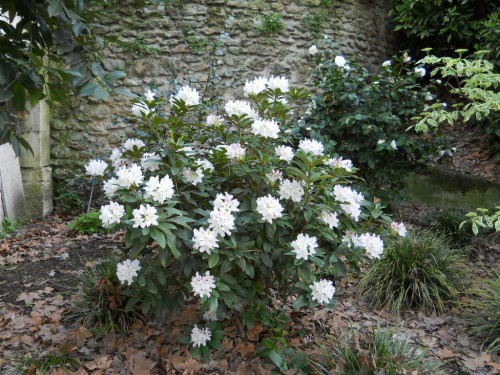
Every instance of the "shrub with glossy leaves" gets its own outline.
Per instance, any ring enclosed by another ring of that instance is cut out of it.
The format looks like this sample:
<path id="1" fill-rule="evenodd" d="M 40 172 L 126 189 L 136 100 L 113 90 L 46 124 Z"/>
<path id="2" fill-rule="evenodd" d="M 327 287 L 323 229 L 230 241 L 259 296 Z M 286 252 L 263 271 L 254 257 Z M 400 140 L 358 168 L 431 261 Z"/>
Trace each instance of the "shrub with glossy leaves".
<path id="1" fill-rule="evenodd" d="M 126 140 L 122 147 L 113 151 L 110 164 L 96 161 L 88 164 L 87 173 L 104 181 L 104 191 L 113 202 L 102 207 L 100 217 L 106 227 L 123 229 L 129 260 L 118 265 L 118 279 L 128 287 L 124 292 L 131 296 L 128 308 L 140 303 L 144 314 L 154 310 L 160 317 L 165 310 L 171 310 L 193 295 L 200 298 L 203 310 L 222 320 L 230 309 L 238 314 L 259 305 L 269 309 L 271 288 L 284 302 L 289 297 L 295 297 L 295 306 L 333 303 L 335 288 L 330 281 L 316 279 L 317 270 L 327 267 L 334 268 L 336 276 L 346 271 L 346 263 L 354 267 L 367 257 L 380 255 L 384 247 L 380 234 L 393 232 L 385 226 L 391 221 L 382 211 L 349 186 L 355 179 L 355 169 L 329 157 L 321 143 L 313 139 L 296 139 L 292 137 L 297 114 L 302 112 L 301 103 L 309 97 L 305 90 L 292 88 L 285 77 L 260 77 L 246 83 L 243 92 L 246 100 L 231 100 L 217 113 L 210 114 L 204 124 L 197 121 L 201 100 L 197 90 L 186 86 L 168 100 L 157 98 L 150 92 L 134 102 L 135 123 L 140 138 Z M 211 344 L 211 333 L 198 327 L 194 333 L 195 355 L 204 353 L 200 348 Z"/>

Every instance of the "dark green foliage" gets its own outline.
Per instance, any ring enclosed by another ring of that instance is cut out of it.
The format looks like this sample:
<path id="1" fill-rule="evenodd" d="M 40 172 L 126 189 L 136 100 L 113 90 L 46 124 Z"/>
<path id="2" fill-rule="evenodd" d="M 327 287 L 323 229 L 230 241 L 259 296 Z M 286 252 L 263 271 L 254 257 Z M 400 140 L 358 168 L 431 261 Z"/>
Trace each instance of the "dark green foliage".
<path id="1" fill-rule="evenodd" d="M 397 337 L 396 329 L 388 329 L 383 331 L 379 328 L 375 328 L 366 336 L 352 328 L 347 332 L 339 330 L 332 336 L 324 349 L 324 357 L 317 361 L 311 361 L 316 374 L 354 375 L 376 375 L 380 374 L 395 375 L 417 373 L 423 375 L 443 374 L 438 363 L 426 359 L 426 352 L 421 348 L 411 346 L 403 340 Z"/>
<path id="2" fill-rule="evenodd" d="M 77 210 L 81 210 L 83 206 L 83 202 L 77 194 L 73 192 L 67 192 L 60 194 L 57 200 L 59 204 L 59 205 L 63 212 L 70 213 L 73 211 Z"/>
<path id="3" fill-rule="evenodd" d="M 427 313 L 438 312 L 443 312 L 447 306 L 457 303 L 460 294 L 464 291 L 468 277 L 463 254 L 457 250 L 450 247 L 449 243 L 444 237 L 428 232 L 411 233 L 408 237 L 399 238 L 388 244 L 382 256 L 369 269 L 359 284 L 358 296 L 366 300 L 372 305 L 378 308 L 382 308 L 393 314 L 398 314 L 402 309 L 409 308 L 421 310 Z"/>
<path id="4" fill-rule="evenodd" d="M 472 50 L 490 49 L 493 53 L 487 58 L 496 59 L 500 51 L 498 47 L 500 23 L 498 19 L 498 5 L 493 1 L 471 0 L 423 0 L 419 1 L 405 0 L 392 0 L 393 7 L 390 13 L 396 25 L 395 29 L 401 31 L 406 38 L 405 43 L 405 48 L 411 48 L 416 54 L 423 48 L 432 47 L 438 56 L 453 55 L 456 48 L 465 48 Z"/>
<path id="5" fill-rule="evenodd" d="M 140 312 L 137 308 L 125 309 L 131 295 L 124 294 L 116 275 L 118 260 L 114 258 L 110 258 L 102 263 L 87 269 L 85 273 L 79 277 L 80 285 L 77 294 L 77 298 L 64 317 L 65 321 L 70 323 L 75 326 L 81 325 L 88 329 L 95 330 L 98 334 L 108 332 L 126 332 L 135 321 L 144 321 L 145 317 Z"/>
<path id="6" fill-rule="evenodd" d="M 466 223 L 461 226 L 461 223 L 467 219 L 465 212 L 458 210 L 443 210 L 433 218 L 431 226 L 432 230 L 437 231 L 443 235 L 448 237 L 454 246 L 459 247 L 463 247 L 469 244 L 473 236 L 471 227 L 471 223 Z"/>
<path id="7" fill-rule="evenodd" d="M 258 28 L 264 33 L 270 35 L 277 35 L 281 33 L 285 30 L 285 25 L 283 17 L 280 13 L 270 13 L 262 17 L 262 25 Z"/>
<path id="8" fill-rule="evenodd" d="M 313 105 L 305 119 L 305 124 L 302 128 L 303 136 L 309 136 L 323 141 L 328 153 L 352 160 L 354 165 L 368 184 L 371 190 L 383 195 L 383 190 L 397 191 L 404 186 L 404 179 L 409 169 L 417 165 L 436 149 L 437 145 L 443 141 L 439 137 L 407 130 L 412 124 L 412 118 L 423 111 L 429 88 L 423 86 L 421 77 L 414 72 L 414 65 L 403 57 L 393 59 L 390 66 L 382 67 L 380 71 L 374 75 L 370 74 L 367 69 L 352 61 L 348 61 L 349 68 L 340 67 L 334 62 L 340 45 L 327 41 L 332 50 L 319 47 L 323 52 L 315 55 L 317 67 L 312 72 L 313 81 L 319 92 L 313 97 Z"/>
<path id="9" fill-rule="evenodd" d="M 305 16 L 301 21 L 309 30 L 316 32 L 321 32 L 324 28 L 326 23 L 329 21 L 330 17 L 327 11 L 321 9 L 316 11 L 315 11 L 310 14 Z"/>
<path id="10" fill-rule="evenodd" d="M 468 330 L 470 334 L 478 336 L 482 339 L 483 345 L 487 346 L 487 352 L 500 353 L 500 275 L 496 275 L 496 278 L 485 281 L 485 287 L 482 289 L 477 289 L 473 291 L 474 295 L 473 299 L 469 301 L 468 305 L 473 311 L 467 315 L 467 319 L 472 325 Z"/>
<path id="11" fill-rule="evenodd" d="M 101 212 L 96 210 L 91 210 L 90 212 L 84 213 L 80 215 L 68 224 L 68 229 L 77 231 L 81 233 L 88 234 L 99 233 L 103 233 L 107 231 L 107 229 L 103 228 L 101 219 L 99 217 Z"/>
<path id="12" fill-rule="evenodd" d="M 23 226 L 25 222 L 24 220 L 17 221 L 17 222 L 6 217 L 5 216 L 2 220 L 2 229 L 0 232 L 0 239 L 6 236 L 10 233 L 14 231 L 15 231 Z"/>

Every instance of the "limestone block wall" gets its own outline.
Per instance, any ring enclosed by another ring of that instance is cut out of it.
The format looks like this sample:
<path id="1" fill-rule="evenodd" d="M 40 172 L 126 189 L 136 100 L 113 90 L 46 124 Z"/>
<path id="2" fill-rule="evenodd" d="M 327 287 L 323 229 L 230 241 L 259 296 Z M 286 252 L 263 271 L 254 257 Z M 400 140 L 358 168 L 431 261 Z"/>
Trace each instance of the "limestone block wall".
<path id="1" fill-rule="evenodd" d="M 358 54 L 372 71 L 397 50 L 395 39 L 387 17 L 390 0 L 172 0 L 154 9 L 160 16 L 155 16 L 126 0 L 116 9 L 110 9 L 106 27 L 102 32 L 104 37 L 118 37 L 103 50 L 105 69 L 122 69 L 128 74 L 121 82 L 124 87 L 136 93 L 142 93 L 150 86 L 169 96 L 175 86 L 189 83 L 202 91 L 206 88 L 207 81 L 211 76 L 223 86 L 219 91 L 235 91 L 244 81 L 257 75 L 286 75 L 295 85 L 308 86 L 307 74 L 312 62 L 308 57 L 308 48 L 326 36 L 344 45 L 342 52 L 348 57 Z M 99 102 L 92 99 L 76 99 L 70 107 L 53 107 L 51 125 L 51 161 L 55 182 L 71 178 L 78 174 L 89 158 L 107 155 L 110 148 L 118 146 L 123 139 L 134 134 L 134 128 L 123 118 L 130 110 L 129 98 L 114 94 L 109 100 Z M 276 35 L 266 32 L 264 18 L 271 14 L 284 21 L 284 30 Z"/>

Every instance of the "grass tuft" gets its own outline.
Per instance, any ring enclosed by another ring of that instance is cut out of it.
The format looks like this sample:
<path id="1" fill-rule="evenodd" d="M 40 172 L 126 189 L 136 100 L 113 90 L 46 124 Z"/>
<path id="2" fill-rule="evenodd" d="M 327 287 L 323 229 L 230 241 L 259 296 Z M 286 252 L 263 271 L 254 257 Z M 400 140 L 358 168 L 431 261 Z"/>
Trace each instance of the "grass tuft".
<path id="1" fill-rule="evenodd" d="M 80 215 L 68 224 L 68 229 L 77 231 L 84 234 L 103 233 L 108 231 L 102 226 L 102 222 L 100 218 L 100 211 L 92 210 L 88 212 Z"/>
<path id="2" fill-rule="evenodd" d="M 410 233 L 408 237 L 399 238 L 388 244 L 384 253 L 380 259 L 376 261 L 361 280 L 358 290 L 358 297 L 366 300 L 374 307 L 385 309 L 392 314 L 399 314 L 402 309 L 407 308 L 420 310 L 426 313 L 443 312 L 447 306 L 457 303 L 461 294 L 466 289 L 468 274 L 463 253 L 451 247 L 449 241 L 444 237 L 428 232 Z"/>
<path id="3" fill-rule="evenodd" d="M 329 338 L 328 344 L 323 349 L 323 356 L 319 361 L 311 360 L 311 366 L 316 374 L 355 375 L 375 375 L 382 374 L 389 375 L 412 374 L 417 373 L 421 375 L 439 375 L 443 374 L 439 364 L 427 359 L 425 350 L 411 345 L 406 341 L 399 338 L 395 329 L 390 329 L 383 331 L 379 328 L 374 328 L 367 335 L 363 335 L 353 328 L 346 332 L 339 330 Z"/>
<path id="4" fill-rule="evenodd" d="M 142 322 L 145 321 L 145 317 L 136 307 L 129 311 L 125 308 L 129 300 L 130 296 L 125 295 L 116 276 L 117 259 L 112 258 L 102 263 L 94 266 L 88 269 L 84 274 L 80 276 L 80 285 L 77 293 L 76 300 L 72 305 L 64 317 L 64 321 L 75 326 L 83 326 L 99 335 L 108 332 L 126 332 L 134 322 L 138 321 Z"/>

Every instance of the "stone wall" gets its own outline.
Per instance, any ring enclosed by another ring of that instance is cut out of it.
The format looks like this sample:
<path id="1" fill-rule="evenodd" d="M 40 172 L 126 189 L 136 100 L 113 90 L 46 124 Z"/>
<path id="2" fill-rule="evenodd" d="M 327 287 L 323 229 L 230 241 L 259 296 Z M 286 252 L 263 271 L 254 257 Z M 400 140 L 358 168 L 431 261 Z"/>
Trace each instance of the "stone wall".
<path id="1" fill-rule="evenodd" d="M 195 0 L 191 1 L 171 0 L 156 9 L 157 16 L 124 0 L 118 9 L 110 10 L 106 29 L 102 32 L 104 37 L 113 36 L 119 38 L 103 51 L 105 69 L 122 69 L 128 74 L 122 81 L 123 87 L 140 94 L 149 86 L 157 87 L 162 94 L 170 95 L 175 83 L 183 85 L 189 83 L 202 90 L 210 75 L 226 88 L 220 91 L 230 91 L 238 84 L 257 75 L 286 75 L 295 85 L 308 86 L 307 75 L 311 62 L 308 56 L 308 48 L 326 35 L 344 46 L 342 52 L 348 57 L 358 54 L 371 69 L 375 69 L 395 51 L 394 36 L 387 17 L 390 0 L 283 0 L 279 1 L 261 0 Z M 81 167 L 91 158 L 107 155 L 110 148 L 118 146 L 124 138 L 133 134 L 133 130 L 123 118 L 130 110 L 129 98 L 115 94 L 108 100 L 100 102 L 90 99 L 76 99 L 69 108 L 54 108 L 51 126 L 51 160 L 55 182 L 68 179 L 82 171 Z M 264 23 L 264 16 L 278 13 L 284 22 L 285 28 L 280 34 L 269 33 Z"/>

